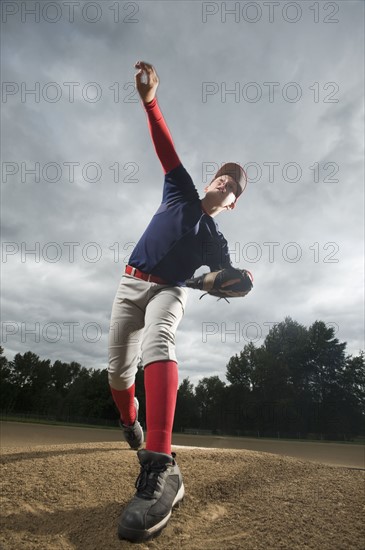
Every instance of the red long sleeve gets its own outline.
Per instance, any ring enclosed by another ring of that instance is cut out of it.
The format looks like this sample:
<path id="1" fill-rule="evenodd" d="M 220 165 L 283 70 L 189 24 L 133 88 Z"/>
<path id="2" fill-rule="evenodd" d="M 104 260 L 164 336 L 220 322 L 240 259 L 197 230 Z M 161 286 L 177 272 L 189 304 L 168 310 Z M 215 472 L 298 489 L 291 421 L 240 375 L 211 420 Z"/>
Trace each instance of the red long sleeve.
<path id="1" fill-rule="evenodd" d="M 157 100 L 157 96 L 149 103 L 142 102 L 148 117 L 148 124 L 150 133 L 158 157 L 162 165 L 165 174 L 174 168 L 178 166 L 181 162 L 175 150 L 173 140 L 160 109 Z"/>

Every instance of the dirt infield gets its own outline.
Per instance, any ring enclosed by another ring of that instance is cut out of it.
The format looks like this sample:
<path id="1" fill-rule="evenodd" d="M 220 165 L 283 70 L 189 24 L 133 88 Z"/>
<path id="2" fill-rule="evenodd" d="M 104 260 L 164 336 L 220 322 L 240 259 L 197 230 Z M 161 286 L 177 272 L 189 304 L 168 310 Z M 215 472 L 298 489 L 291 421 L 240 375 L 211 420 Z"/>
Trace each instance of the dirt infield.
<path id="1" fill-rule="evenodd" d="M 364 499 L 364 471 L 328 466 L 280 455 L 249 450 L 195 449 L 176 447 L 177 459 L 183 473 L 186 493 L 182 507 L 175 512 L 160 536 L 147 544 L 134 545 L 117 539 L 116 532 L 118 517 L 122 508 L 134 494 L 134 482 L 139 470 L 135 452 L 128 449 L 126 444 L 119 441 L 30 445 L 23 442 L 23 446 L 13 447 L 7 445 L 2 447 L 1 535 L 0 540 L 1 549 L 47 549 L 106 550 L 136 548 L 164 549 L 178 547 L 195 550 L 266 549 L 339 549 L 363 550 L 365 538 L 363 521 Z"/>
<path id="2" fill-rule="evenodd" d="M 186 446 L 227 449 L 241 449 L 279 454 L 329 465 L 341 466 L 365 469 L 365 446 L 359 445 L 325 442 L 315 442 L 259 439 L 215 436 L 202 436 L 173 433 L 173 444 Z M 0 422 L 0 436 L 2 448 L 7 447 L 20 447 L 36 445 L 45 445 L 112 441 L 119 442 L 121 438 L 119 430 L 101 429 L 54 425 L 37 424 L 14 422 Z"/>

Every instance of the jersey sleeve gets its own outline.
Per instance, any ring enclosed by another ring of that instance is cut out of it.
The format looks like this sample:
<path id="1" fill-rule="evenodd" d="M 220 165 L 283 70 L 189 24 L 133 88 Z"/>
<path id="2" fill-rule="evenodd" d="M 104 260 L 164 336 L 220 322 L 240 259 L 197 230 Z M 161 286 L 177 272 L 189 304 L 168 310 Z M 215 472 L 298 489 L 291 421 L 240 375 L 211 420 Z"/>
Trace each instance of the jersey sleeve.
<path id="1" fill-rule="evenodd" d="M 199 201 L 199 195 L 197 190 L 190 175 L 182 164 L 180 162 L 177 167 L 165 174 L 162 203 L 169 203 L 177 201 L 188 202 Z"/>
<path id="2" fill-rule="evenodd" d="M 224 268 L 232 267 L 227 241 L 219 230 L 217 224 L 213 222 L 215 227 L 211 226 L 211 239 L 206 243 L 205 252 L 205 264 L 209 267 L 211 272 L 219 271 Z"/>
<path id="3" fill-rule="evenodd" d="M 228 249 L 228 244 L 227 242 L 223 237 L 221 241 L 220 239 L 220 252 L 219 256 L 216 261 L 212 262 L 211 265 L 209 265 L 211 272 L 218 271 L 224 268 L 232 267 L 232 266 Z"/>
<path id="4" fill-rule="evenodd" d="M 142 102 L 148 118 L 148 126 L 155 149 L 162 166 L 165 174 L 169 172 L 180 164 L 180 160 L 176 152 L 172 137 L 163 116 L 157 101 L 157 96 L 151 102 L 147 103 Z"/>

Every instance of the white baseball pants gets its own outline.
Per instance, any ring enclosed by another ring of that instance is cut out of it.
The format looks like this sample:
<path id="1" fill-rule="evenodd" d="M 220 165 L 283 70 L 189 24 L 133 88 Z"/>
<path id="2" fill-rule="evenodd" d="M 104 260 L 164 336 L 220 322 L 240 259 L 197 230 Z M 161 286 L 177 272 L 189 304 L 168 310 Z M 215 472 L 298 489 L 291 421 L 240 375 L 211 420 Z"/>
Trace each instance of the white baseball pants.
<path id="1" fill-rule="evenodd" d="M 152 362 L 164 360 L 172 360 L 177 361 L 175 350 L 175 336 L 176 330 L 184 314 L 187 298 L 187 289 L 183 287 L 164 285 L 145 281 L 128 274 L 123 274 L 112 307 L 109 335 L 109 355 L 108 378 L 111 387 L 118 390 L 123 390 L 128 388 L 134 383 L 140 356 L 144 367 Z"/>

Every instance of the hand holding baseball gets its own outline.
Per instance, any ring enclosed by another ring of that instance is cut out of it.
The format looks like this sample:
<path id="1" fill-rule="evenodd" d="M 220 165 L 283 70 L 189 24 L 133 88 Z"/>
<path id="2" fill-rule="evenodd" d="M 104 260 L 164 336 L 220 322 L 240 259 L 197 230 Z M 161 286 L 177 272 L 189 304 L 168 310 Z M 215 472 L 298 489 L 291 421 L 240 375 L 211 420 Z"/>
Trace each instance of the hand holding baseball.
<path id="1" fill-rule="evenodd" d="M 155 97 L 157 88 L 159 84 L 159 78 L 154 68 L 151 64 L 141 61 L 135 62 L 135 68 L 139 69 L 135 76 L 135 84 L 141 98 L 144 103 L 148 103 L 152 101 Z"/>

